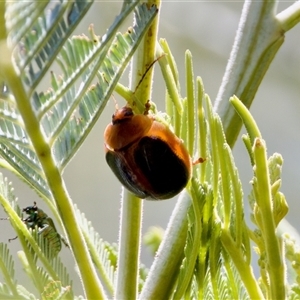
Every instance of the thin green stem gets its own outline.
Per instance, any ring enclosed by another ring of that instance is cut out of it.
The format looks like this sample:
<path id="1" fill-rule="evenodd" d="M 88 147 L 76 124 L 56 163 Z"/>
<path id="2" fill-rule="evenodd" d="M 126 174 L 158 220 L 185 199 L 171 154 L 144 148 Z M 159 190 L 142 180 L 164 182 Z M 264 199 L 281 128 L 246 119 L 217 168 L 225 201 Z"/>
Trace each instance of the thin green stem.
<path id="1" fill-rule="evenodd" d="M 128 104 L 128 105 L 132 107 L 134 112 L 137 113 L 143 113 L 143 112 L 145 109 L 145 104 L 140 102 L 137 98 L 133 91 L 119 83 L 117 83 L 115 87 L 115 91 L 124 99 L 125 99 Z"/>
<path id="2" fill-rule="evenodd" d="M 137 295 L 139 263 L 140 241 L 142 218 L 142 213 L 143 205 L 142 200 L 138 198 L 123 188 L 123 195 L 126 199 L 122 199 L 119 245 L 118 266 L 116 289 L 114 299 L 136 299 Z"/>
<path id="3" fill-rule="evenodd" d="M 213 191 L 206 188 L 206 193 L 205 204 L 202 210 L 202 219 L 201 242 L 201 246 L 199 250 L 198 263 L 198 272 L 196 273 L 198 285 L 198 299 L 202 300 L 204 296 L 205 286 L 205 279 L 207 272 L 207 259 L 209 255 L 210 242 L 211 238 L 211 220 L 213 212 Z"/>
<path id="4" fill-rule="evenodd" d="M 193 210 L 195 218 L 193 237 L 194 237 L 193 242 L 192 252 L 188 254 L 187 264 L 186 268 L 185 275 L 179 287 L 176 291 L 174 295 L 174 299 L 181 299 L 186 292 L 191 282 L 191 279 L 193 275 L 195 268 L 196 261 L 198 256 L 201 243 L 201 228 L 202 230 L 201 221 L 202 216 L 201 214 L 201 210 L 205 201 L 205 195 L 203 189 L 201 195 L 204 196 L 199 199 L 193 187 L 198 187 L 193 177 L 191 181 L 190 187 L 186 188 L 190 191 L 193 207 Z"/>
<path id="5" fill-rule="evenodd" d="M 125 190 L 123 192 L 121 212 L 120 235 L 118 262 L 117 284 L 115 294 L 115 299 L 136 299 L 138 291 L 139 262 L 140 244 L 140 238 L 142 223 L 142 201 L 133 195 L 129 191 Z M 130 88 L 135 90 L 136 104 L 136 108 L 143 107 L 143 109 L 139 109 L 137 113 L 144 113 L 145 105 L 151 98 L 151 88 L 152 84 L 153 68 L 149 68 L 155 59 L 156 42 L 159 14 L 154 19 L 138 48 L 133 61 L 132 66 L 130 82 Z M 152 1 L 149 0 L 149 5 L 156 5 L 159 9 L 160 0 Z"/>
<path id="6" fill-rule="evenodd" d="M 175 60 L 173 56 L 170 48 L 166 39 L 160 39 L 159 42 L 159 44 L 164 53 L 167 60 L 169 66 L 177 87 L 178 91 L 180 90 L 179 74 L 178 69 Z"/>
<path id="7" fill-rule="evenodd" d="M 267 267 L 270 279 L 271 297 L 273 299 L 285 299 L 285 281 L 284 266 L 279 242 L 276 233 L 276 228 L 273 216 L 271 188 L 269 174 L 268 164 L 265 144 L 263 140 L 257 137 L 254 144 L 253 149 L 255 164 L 255 172 L 257 180 L 256 185 L 257 183 L 256 192 L 257 197 L 256 201 L 259 208 L 262 227 L 261 229 L 264 238 L 267 258 Z"/>
<path id="8" fill-rule="evenodd" d="M 215 220 L 214 220 L 212 225 L 213 229 L 212 231 L 210 244 L 209 251 L 209 263 L 211 279 L 212 288 L 212 292 L 215 300 L 218 300 L 220 295 L 218 287 L 219 287 L 218 277 L 219 267 L 218 263 L 220 258 L 220 254 L 221 248 L 219 236 L 220 234 L 221 225 L 219 221 Z M 217 219 L 217 217 L 214 218 Z"/>
<path id="9" fill-rule="evenodd" d="M 251 166 L 254 166 L 254 162 L 252 150 L 252 145 L 253 145 L 250 138 L 248 134 L 244 134 L 243 136 L 242 134 L 242 139 L 244 143 L 244 144 L 249 156 L 251 164 Z"/>
<path id="10" fill-rule="evenodd" d="M 218 194 L 219 174 L 219 166 L 218 151 L 218 147 L 217 138 L 218 140 L 216 125 L 216 121 L 215 114 L 212 107 L 211 102 L 208 96 L 206 94 L 205 101 L 207 113 L 208 125 L 210 132 L 211 157 L 213 164 L 213 176 L 212 180 L 214 199 L 214 207 L 216 203 L 218 198 Z"/>
<path id="11" fill-rule="evenodd" d="M 231 209 L 231 179 L 229 175 L 229 169 L 230 167 L 228 162 L 224 147 L 225 143 L 225 139 L 224 134 L 222 130 L 222 125 L 220 119 L 217 117 L 215 117 L 216 131 L 217 137 L 216 135 L 217 151 L 218 151 L 217 156 L 218 160 L 219 160 L 221 184 L 220 192 L 224 207 L 224 226 L 227 230 L 230 226 L 231 214 L 232 214 Z"/>
<path id="12" fill-rule="evenodd" d="M 83 230 L 83 234 L 85 238 L 85 240 L 89 249 L 89 251 L 95 266 L 99 273 L 100 273 L 101 279 L 103 283 L 104 284 L 108 294 L 107 296 L 112 299 L 115 290 L 114 283 L 111 279 L 111 274 L 108 273 L 105 264 L 103 264 L 103 256 L 99 255 L 99 251 L 98 244 L 95 244 L 93 239 L 92 239 L 89 231 Z M 102 240 L 101 243 L 103 242 Z"/>
<path id="13" fill-rule="evenodd" d="M 151 25 L 145 35 L 136 52 L 132 65 L 132 76 L 130 79 L 130 85 L 133 90 L 135 90 L 135 95 L 138 101 L 140 101 L 144 106 L 147 101 L 151 99 L 152 86 L 152 82 L 154 66 L 149 68 L 153 63 L 155 59 L 156 48 L 157 40 L 157 35 L 159 20 L 159 12 L 154 19 Z M 148 5 L 155 5 L 159 10 L 160 6 L 160 0 L 148 0 Z M 144 110 L 139 112 L 142 113 L 145 111 Z"/>
<path id="14" fill-rule="evenodd" d="M 95 270 L 79 227 L 76 221 L 74 210 L 59 170 L 57 167 L 49 146 L 40 129 L 40 125 L 37 118 L 32 109 L 30 101 L 28 100 L 27 93 L 24 88 L 19 77 L 10 63 L 11 59 L 10 55 L 3 61 L 4 54 L 1 58 L 0 64 L 4 70 L 6 78 L 12 91 L 15 96 L 19 111 L 23 118 L 24 124 L 45 174 L 49 186 L 52 192 L 63 223 L 66 224 L 65 228 L 68 235 L 69 241 L 79 269 L 87 298 L 92 299 L 104 299 L 104 292 Z"/>
<path id="15" fill-rule="evenodd" d="M 195 104 L 195 90 L 194 77 L 192 60 L 192 56 L 190 51 L 186 51 L 185 57 L 186 75 L 186 80 L 187 102 L 187 117 L 188 131 L 187 129 L 188 134 L 187 139 L 187 148 L 191 156 L 193 156 L 194 152 L 195 138 Z"/>
<path id="16" fill-rule="evenodd" d="M 205 159 L 207 158 L 207 128 L 205 117 L 204 108 L 203 108 L 205 96 L 202 80 L 200 77 L 197 77 L 197 105 L 198 127 L 198 144 L 199 154 L 198 154 L 200 158 Z M 204 183 L 206 175 L 206 169 L 207 163 L 201 163 L 200 166 L 200 173 L 198 177 L 199 178 L 201 183 Z"/>
<path id="17" fill-rule="evenodd" d="M 167 58 L 163 55 L 165 54 L 163 50 L 160 46 L 161 45 L 157 45 L 157 49 L 156 54 L 157 57 L 161 57 L 161 59 L 159 59 L 159 63 L 161 70 L 163 76 L 166 84 L 167 90 L 173 103 L 177 110 L 180 115 L 183 113 L 183 109 L 178 89 L 173 89 L 176 85 L 176 78 L 174 78 L 172 70 Z"/>
<path id="18" fill-rule="evenodd" d="M 188 122 L 188 103 L 187 98 L 183 98 L 181 102 L 182 102 L 183 112 L 179 120 L 177 120 L 181 122 L 181 125 L 180 132 L 179 136 L 183 141 L 185 145 L 187 145 L 188 135 L 189 128 L 190 126 Z M 191 153 L 190 154 L 191 156 Z"/>
<path id="19" fill-rule="evenodd" d="M 256 137 L 261 137 L 261 134 L 259 129 L 253 117 L 250 112 L 244 104 L 235 96 L 234 96 L 230 98 L 230 102 L 233 106 L 236 111 L 243 122 L 251 141 L 251 148 Z"/>
<path id="20" fill-rule="evenodd" d="M 223 151 L 225 159 L 224 159 L 227 163 L 227 169 L 230 180 L 231 190 L 232 195 L 231 199 L 233 199 L 235 206 L 235 212 L 234 214 L 235 218 L 234 222 L 235 226 L 235 239 L 237 247 L 242 247 L 243 236 L 242 236 L 244 228 L 244 222 L 243 215 L 244 217 L 243 202 L 243 194 L 241 184 L 239 180 L 238 172 L 234 164 L 234 160 L 230 149 L 227 143 Z M 247 237 L 243 238 L 247 240 Z"/>
<path id="21" fill-rule="evenodd" d="M 168 299 L 172 293 L 172 288 L 177 278 L 181 261 L 182 261 L 185 242 L 186 242 L 188 225 L 187 218 L 187 213 L 191 206 L 191 200 L 189 196 L 186 192 L 182 192 L 174 209 L 165 233 L 164 238 L 160 246 L 154 261 L 152 265 L 140 296 L 139 299 L 143 300 L 146 299 L 151 299 L 155 300 L 160 299 Z"/>
<path id="22" fill-rule="evenodd" d="M 224 266 L 226 270 L 230 287 L 230 292 L 232 299 L 239 299 L 239 293 L 234 274 L 231 262 L 231 259 L 228 253 L 222 249 L 222 254 L 224 261 Z"/>
<path id="23" fill-rule="evenodd" d="M 167 42 L 165 39 L 160 39 L 159 42 L 160 48 L 158 45 L 157 48 L 157 54 L 158 58 L 163 52 L 165 55 L 166 60 L 171 72 L 167 72 L 170 76 L 172 74 L 176 88 L 177 89 L 170 94 L 174 93 L 176 94 L 176 98 L 175 103 L 179 98 L 179 103 L 180 101 L 180 86 L 178 69 L 174 58 Z M 171 118 L 172 124 L 174 128 L 174 133 L 178 136 L 180 136 L 181 122 L 181 117 L 179 111 L 183 110 L 182 109 L 182 106 L 178 108 L 174 105 L 173 97 L 172 99 L 167 89 L 166 94 L 166 111 Z M 181 103 L 178 104 L 181 105 Z"/>
<path id="24" fill-rule="evenodd" d="M 243 254 L 239 248 L 237 248 L 231 236 L 229 231 L 225 230 L 221 230 L 221 240 L 223 245 L 230 256 L 246 288 L 251 299 L 264 299 L 264 297 L 255 278 L 251 265 L 244 261 Z M 271 298 L 274 299 L 285 299 L 283 298 Z"/>

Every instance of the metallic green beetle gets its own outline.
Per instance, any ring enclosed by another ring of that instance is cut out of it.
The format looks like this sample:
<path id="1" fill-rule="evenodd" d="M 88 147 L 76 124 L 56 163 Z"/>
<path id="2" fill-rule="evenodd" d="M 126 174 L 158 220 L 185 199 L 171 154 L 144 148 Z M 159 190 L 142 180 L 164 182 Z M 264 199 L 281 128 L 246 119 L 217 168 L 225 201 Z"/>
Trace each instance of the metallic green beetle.
<path id="1" fill-rule="evenodd" d="M 21 211 L 24 212 L 29 216 L 22 221 L 27 225 L 27 227 L 33 230 L 37 229 L 39 235 L 42 235 L 45 240 L 47 240 L 50 251 L 50 258 L 54 257 L 61 251 L 62 245 L 62 241 L 67 248 L 69 246 L 64 239 L 57 231 L 53 221 L 43 210 L 38 208 L 35 201 L 33 206 L 28 206 Z M 10 239 L 10 241 L 14 239 Z"/>

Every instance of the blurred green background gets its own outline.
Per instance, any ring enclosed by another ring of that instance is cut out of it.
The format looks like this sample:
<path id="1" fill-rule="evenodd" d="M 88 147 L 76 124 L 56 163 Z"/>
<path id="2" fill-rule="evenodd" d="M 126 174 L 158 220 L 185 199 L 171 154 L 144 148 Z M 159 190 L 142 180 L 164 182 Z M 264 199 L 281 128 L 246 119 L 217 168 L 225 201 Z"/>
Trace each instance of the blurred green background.
<path id="1" fill-rule="evenodd" d="M 251 111 L 267 144 L 269 155 L 275 152 L 281 153 L 284 159 L 282 191 L 286 196 L 290 209 L 287 219 L 298 231 L 300 223 L 299 219 L 300 177 L 300 64 L 300 26 L 298 25 L 286 34 L 285 42 L 276 56 L 261 85 L 255 98 Z M 225 1 L 212 2 L 194 1 L 163 1 L 160 13 L 159 38 L 166 38 L 169 44 L 179 68 L 182 89 L 184 92 L 184 54 L 187 48 L 192 52 L 195 75 L 202 77 L 206 91 L 214 103 L 224 72 L 234 39 L 243 5 L 242 1 L 231 2 Z M 91 222 L 102 238 L 110 242 L 117 242 L 120 213 L 120 202 L 121 186 L 105 163 L 103 133 L 114 111 L 114 101 L 110 101 L 103 114 L 77 155 L 70 163 L 64 174 L 65 183 L 72 199 Z M 103 35 L 120 10 L 121 2 L 106 1 L 108 2 L 96 2 L 74 34 L 88 34 L 88 26 L 93 23 L 97 35 Z M 151 226 L 156 225 L 165 228 L 177 199 L 162 201 L 144 201 L 143 233 Z M 240 174 L 245 194 L 244 201 L 246 206 L 252 172 L 247 153 L 239 137 L 233 152 Z M 9 173 L 4 173 L 12 181 L 21 207 L 25 207 L 37 201 L 39 207 L 46 208 L 35 193 Z M 165 88 L 158 64 L 156 64 L 152 99 L 160 110 L 164 110 L 164 102 Z M 2 222 L 1 242 L 4 242 L 15 235 L 9 223 Z M 74 267 L 74 263 L 68 249 L 64 248 L 61 254 L 71 271 Z M 141 261 L 150 267 L 152 257 L 147 249 L 142 249 Z M 278 12 L 293 3 L 291 2 L 280 2 Z M 9 244 L 15 252 L 19 249 L 18 241 Z M 128 85 L 128 77 L 125 73 L 122 79 L 123 84 Z M 125 102 L 115 94 L 118 103 L 121 107 Z M 40 88 L 45 90 L 50 84 Z M 0 217 L 5 216 L 3 211 Z"/>

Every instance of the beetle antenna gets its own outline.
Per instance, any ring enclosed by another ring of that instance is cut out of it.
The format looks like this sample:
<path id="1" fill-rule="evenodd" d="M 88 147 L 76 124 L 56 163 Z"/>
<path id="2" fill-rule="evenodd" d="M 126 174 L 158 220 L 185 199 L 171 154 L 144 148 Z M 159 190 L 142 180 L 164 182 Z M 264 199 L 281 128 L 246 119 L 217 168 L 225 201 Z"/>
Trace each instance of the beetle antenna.
<path id="1" fill-rule="evenodd" d="M 140 80 L 134 91 L 134 95 L 135 93 L 144 79 L 146 75 L 155 63 L 160 59 L 166 55 L 164 54 L 162 54 L 162 55 L 155 59 L 147 68 Z"/>

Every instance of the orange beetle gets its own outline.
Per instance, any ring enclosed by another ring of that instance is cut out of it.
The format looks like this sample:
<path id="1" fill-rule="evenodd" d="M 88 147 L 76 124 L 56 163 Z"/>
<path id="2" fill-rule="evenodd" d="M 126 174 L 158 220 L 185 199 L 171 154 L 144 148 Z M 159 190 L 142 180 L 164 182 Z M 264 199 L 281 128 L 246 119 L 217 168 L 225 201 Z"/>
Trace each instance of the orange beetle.
<path id="1" fill-rule="evenodd" d="M 104 133 L 106 156 L 106 161 L 122 185 L 138 197 L 144 199 L 157 200 L 168 199 L 178 194 L 187 184 L 191 176 L 191 172 L 192 164 L 191 159 L 182 141 L 164 124 L 155 120 L 155 117 L 147 114 L 134 114 L 130 107 L 126 106 L 118 109 L 112 117 L 112 123 L 107 126 Z"/>

